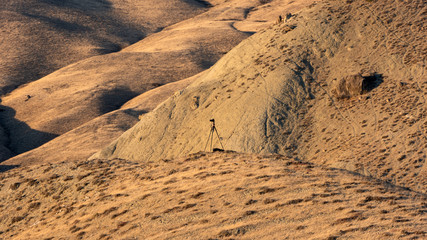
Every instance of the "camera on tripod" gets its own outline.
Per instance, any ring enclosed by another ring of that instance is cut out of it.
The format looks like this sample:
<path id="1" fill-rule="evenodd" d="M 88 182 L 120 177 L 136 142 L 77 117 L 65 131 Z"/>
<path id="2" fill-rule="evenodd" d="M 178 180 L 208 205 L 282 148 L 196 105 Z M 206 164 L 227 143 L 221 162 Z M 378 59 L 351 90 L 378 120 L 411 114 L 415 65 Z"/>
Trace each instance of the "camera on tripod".
<path id="1" fill-rule="evenodd" d="M 224 148 L 222 144 L 221 139 L 219 135 L 215 125 L 215 121 L 214 119 L 210 119 L 210 121 L 212 124 L 211 129 L 209 134 L 208 139 L 206 143 L 204 151 L 206 151 L 206 149 L 210 141 L 210 151 L 214 152 L 217 151 L 224 151 Z M 213 142 L 214 134 L 216 133 L 218 140 L 221 145 L 222 148 L 221 149 L 217 148 L 213 148 Z"/>

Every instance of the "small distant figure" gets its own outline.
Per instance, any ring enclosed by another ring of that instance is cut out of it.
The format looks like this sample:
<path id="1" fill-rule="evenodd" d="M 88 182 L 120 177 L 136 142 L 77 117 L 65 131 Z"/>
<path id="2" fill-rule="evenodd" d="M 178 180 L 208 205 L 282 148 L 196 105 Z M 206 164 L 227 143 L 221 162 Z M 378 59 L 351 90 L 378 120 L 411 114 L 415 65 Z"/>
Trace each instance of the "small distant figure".
<path id="1" fill-rule="evenodd" d="M 400 82 L 400 87 L 403 87 L 407 85 L 407 83 L 405 82 Z"/>
<path id="2" fill-rule="evenodd" d="M 199 106 L 199 101 L 200 97 L 198 96 L 193 96 L 191 105 L 190 106 L 192 110 L 194 110 L 198 108 Z"/>
<path id="3" fill-rule="evenodd" d="M 279 15 L 278 20 L 277 18 L 276 24 L 279 24 L 283 22 L 283 19 L 281 15 Z"/>
<path id="4" fill-rule="evenodd" d="M 27 97 L 25 101 L 27 101 L 32 97 L 30 95 L 26 95 L 26 97 Z"/>

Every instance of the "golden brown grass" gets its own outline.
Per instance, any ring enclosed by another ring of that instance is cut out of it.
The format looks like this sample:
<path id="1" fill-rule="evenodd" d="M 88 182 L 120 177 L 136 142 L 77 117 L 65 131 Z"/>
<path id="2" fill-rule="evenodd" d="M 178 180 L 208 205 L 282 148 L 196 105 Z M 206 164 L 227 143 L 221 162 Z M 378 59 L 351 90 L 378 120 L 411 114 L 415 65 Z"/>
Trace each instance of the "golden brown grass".
<path id="1" fill-rule="evenodd" d="M 0 236 L 9 239 L 80 238 L 89 239 L 109 238 L 164 239 L 275 239 L 279 238 L 304 239 L 323 239 L 348 238 L 367 239 L 400 238 L 422 239 L 426 234 L 426 196 L 421 194 L 342 170 L 327 168 L 277 155 L 262 155 L 230 153 L 199 153 L 177 159 L 164 159 L 142 163 L 131 162 L 124 160 L 95 160 L 78 163 L 62 163 L 36 166 L 1 173 L 1 188 L 0 195 L 2 216 L 0 220 Z"/>

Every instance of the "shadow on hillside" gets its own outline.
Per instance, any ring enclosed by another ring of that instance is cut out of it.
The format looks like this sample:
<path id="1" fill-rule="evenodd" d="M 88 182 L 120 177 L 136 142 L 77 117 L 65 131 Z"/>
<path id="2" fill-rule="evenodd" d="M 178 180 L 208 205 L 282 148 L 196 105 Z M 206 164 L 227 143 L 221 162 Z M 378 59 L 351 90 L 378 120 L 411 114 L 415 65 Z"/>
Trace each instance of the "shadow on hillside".
<path id="1" fill-rule="evenodd" d="M 59 135 L 33 129 L 23 122 L 15 118 L 16 112 L 14 109 L 6 106 L 0 105 L 0 124 L 4 129 L 8 137 L 9 141 L 6 146 L 9 150 L 15 154 L 20 154 L 27 151 L 34 149 L 51 140 Z M 23 104 L 25 104 L 25 100 L 23 100 Z"/>
<path id="2" fill-rule="evenodd" d="M 213 7 L 213 5 L 207 1 L 203 0 L 187 0 L 185 1 L 192 3 L 190 2 L 195 2 L 199 4 L 204 7 Z"/>
<path id="3" fill-rule="evenodd" d="M 17 49 L 21 49 L 25 53 L 30 53 L 23 57 L 19 58 L 10 63 L 6 70 L 7 74 L 1 75 L 0 78 L 6 78 L 5 83 L 0 88 L 0 94 L 6 94 L 23 84 L 31 82 L 41 78 L 69 64 L 68 60 L 78 61 L 92 56 L 106 54 L 119 51 L 125 46 L 129 45 L 138 41 L 145 37 L 147 33 L 145 28 L 122 19 L 112 12 L 113 8 L 113 3 L 109 0 L 95 0 L 89 1 L 81 0 L 69 1 L 47 0 L 40 0 L 35 2 L 30 1 L 14 6 L 14 10 L 20 15 L 27 17 L 40 28 L 26 33 L 26 37 L 34 40 L 30 43 L 24 41 L 25 45 L 17 42 Z M 73 41 L 89 42 L 93 47 L 92 51 L 82 55 L 76 54 L 69 59 L 61 57 L 55 59 L 57 54 L 61 53 L 62 50 L 56 51 Z M 40 32 L 47 32 L 41 36 Z M 65 64 L 56 64 L 61 61 Z"/>
<path id="4" fill-rule="evenodd" d="M 99 98 L 99 111 L 103 114 L 119 109 L 122 105 L 131 99 L 137 96 L 138 94 L 132 91 L 127 87 L 123 86 L 122 86 L 103 92 L 102 94 Z"/>
<path id="5" fill-rule="evenodd" d="M 381 178 L 376 176 L 370 175 L 371 174 L 366 175 L 362 173 L 355 171 L 350 170 L 343 168 L 339 168 L 331 167 L 330 170 L 334 170 L 350 174 L 354 176 L 363 177 L 371 181 L 376 184 L 381 184 L 386 187 L 388 188 L 392 188 L 405 191 L 409 191 L 420 194 L 426 196 L 426 193 L 412 189 L 411 188 L 393 183 L 392 179 Z"/>
<path id="6" fill-rule="evenodd" d="M 122 111 L 125 111 L 123 112 L 129 115 L 133 116 L 137 118 L 144 114 L 148 113 L 150 111 L 144 110 L 138 110 L 130 109 L 126 109 Z"/>
<path id="7" fill-rule="evenodd" d="M 363 92 L 369 92 L 376 88 L 383 82 L 383 78 L 382 74 L 374 73 L 374 74 L 366 76 L 363 76 L 362 88 Z"/>
<path id="8" fill-rule="evenodd" d="M 47 0 L 40 0 L 41 2 L 58 7 L 65 8 L 69 8 L 74 9 L 85 12 L 90 11 L 100 11 L 100 9 L 103 11 L 109 10 L 113 7 L 111 1 L 105 0 L 95 0 L 89 1 L 85 0 L 77 1 L 69 1 Z M 212 7 L 213 5 L 207 1 L 203 0 L 184 0 L 190 4 L 197 3 L 204 7 Z"/>
<path id="9" fill-rule="evenodd" d="M 77 1 L 68 1 L 48 0 L 42 0 L 40 1 L 49 5 L 53 5 L 57 7 L 65 8 L 74 9 L 85 12 L 90 11 L 97 11 L 104 10 L 102 11 L 110 10 L 112 7 L 112 3 L 108 0 L 93 0 L 89 1 L 85 0 Z"/>
<path id="10" fill-rule="evenodd" d="M 2 173 L 18 167 L 21 165 L 0 165 L 0 173 Z"/>
<path id="11" fill-rule="evenodd" d="M 23 13 L 21 14 L 25 16 L 36 20 L 42 22 L 46 23 L 50 26 L 54 28 L 55 30 L 71 32 L 75 33 L 79 32 L 83 32 L 91 30 L 91 29 L 87 27 L 77 23 L 69 22 L 62 20 L 59 18 L 49 17 L 41 15 L 38 15 L 30 13 Z"/>
<path id="12" fill-rule="evenodd" d="M 3 75 L 0 75 L 0 78 L 3 78 L 4 80 L 0 86 L 0 95 L 4 95 L 13 91 L 18 88 L 22 85 L 28 82 L 28 79 L 32 80 L 39 79 L 48 74 L 47 69 L 51 68 L 48 62 L 47 56 L 40 54 L 32 52 L 33 57 L 29 58 L 20 58 L 15 61 L 9 65 L 5 66 L 0 72 L 3 71 L 7 74 Z M 39 70 L 34 70 L 35 67 Z"/>
<path id="13" fill-rule="evenodd" d="M 105 10 L 101 10 L 97 9 L 92 11 L 85 9 L 85 13 L 88 21 L 84 22 L 80 21 L 70 21 L 66 18 L 59 18 L 47 13 L 43 14 L 39 12 L 34 12 L 30 9 L 24 10 L 21 14 L 34 20 L 45 24 L 53 28 L 56 32 L 72 38 L 88 38 L 88 40 L 96 45 L 103 47 L 113 46 L 110 52 L 118 51 L 121 50 L 121 46 L 117 47 L 117 43 L 112 39 L 118 38 L 120 42 L 124 42 L 130 44 L 137 42 L 146 36 L 144 29 L 128 22 L 123 22 L 122 20 L 110 15 L 110 8 L 106 8 Z M 100 28 L 109 36 L 113 36 L 107 40 L 102 34 L 99 34 L 99 26 L 95 24 L 100 22 L 102 19 L 104 28 Z"/>

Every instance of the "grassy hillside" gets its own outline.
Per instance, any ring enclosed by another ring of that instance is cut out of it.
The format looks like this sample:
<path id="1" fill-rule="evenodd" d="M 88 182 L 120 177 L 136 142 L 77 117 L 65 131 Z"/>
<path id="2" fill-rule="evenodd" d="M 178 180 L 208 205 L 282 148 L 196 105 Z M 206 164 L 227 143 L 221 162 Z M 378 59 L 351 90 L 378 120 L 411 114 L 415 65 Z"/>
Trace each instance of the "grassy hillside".
<path id="1" fill-rule="evenodd" d="M 302 239 L 397 239 L 422 239 L 426 234 L 425 204 L 426 196 L 350 172 L 328 168 L 278 155 L 264 155 L 229 153 L 199 153 L 186 157 L 159 161 L 133 162 L 120 159 L 85 161 L 78 163 L 67 162 L 27 167 L 2 174 L 0 195 L 2 215 L 0 219 L 0 236 L 9 239 L 227 239 L 275 239 L 279 238 Z"/>
<path id="2" fill-rule="evenodd" d="M 425 44 L 425 16 L 427 8 L 422 0 L 347 1 L 279 0 L 266 1 L 252 0 L 162 1 L 72 1 L 23 0 L 0 3 L 0 24 L 7 23 L 0 31 L 0 44 L 8 43 L 5 57 L 0 59 L 0 76 L 15 77 L 3 81 L 4 91 L 25 82 L 30 82 L 2 96 L 0 110 L 0 161 L 6 158 L 0 165 L 0 239 L 329 239 L 425 239 L 427 234 L 427 169 L 425 164 L 427 144 Z M 226 151 L 204 152 L 214 117 L 219 136 L 213 138 L 212 147 L 224 147 Z M 21 68 L 10 65 L 18 54 Z M 143 36 L 142 40 L 130 45 L 133 40 Z M 276 22 L 279 14 L 285 21 Z M 26 73 L 38 79 L 26 78 Z M 102 45 L 107 42 L 119 45 Z"/>

